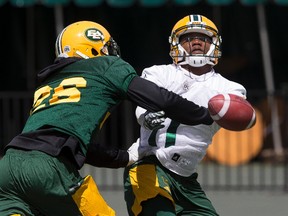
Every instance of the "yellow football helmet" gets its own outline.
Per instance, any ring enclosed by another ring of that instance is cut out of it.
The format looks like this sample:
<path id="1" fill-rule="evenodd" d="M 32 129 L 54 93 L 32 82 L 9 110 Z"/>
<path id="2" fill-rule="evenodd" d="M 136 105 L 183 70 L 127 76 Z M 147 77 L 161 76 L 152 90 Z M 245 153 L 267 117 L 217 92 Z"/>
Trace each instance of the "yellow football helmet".
<path id="1" fill-rule="evenodd" d="M 190 15 L 186 16 L 177 22 L 173 28 L 171 34 L 169 38 L 170 48 L 170 55 L 172 58 L 174 63 L 182 65 L 188 64 L 194 67 L 201 67 L 207 64 L 214 66 L 218 63 L 218 59 L 221 57 L 221 53 L 220 46 L 222 42 L 221 36 L 219 35 L 218 30 L 214 23 L 210 20 L 204 16 L 200 15 Z M 212 38 L 212 43 L 209 50 L 206 54 L 191 54 L 187 53 L 185 49 L 181 45 L 179 40 L 182 35 L 193 32 L 201 33 L 207 35 Z"/>
<path id="2" fill-rule="evenodd" d="M 88 58 L 96 57 L 106 55 L 120 56 L 120 48 L 110 35 L 108 31 L 101 25 L 97 23 L 90 21 L 80 21 L 72 24 L 63 29 L 61 33 L 58 36 L 55 44 L 56 56 L 59 57 L 78 57 L 87 59 Z"/>

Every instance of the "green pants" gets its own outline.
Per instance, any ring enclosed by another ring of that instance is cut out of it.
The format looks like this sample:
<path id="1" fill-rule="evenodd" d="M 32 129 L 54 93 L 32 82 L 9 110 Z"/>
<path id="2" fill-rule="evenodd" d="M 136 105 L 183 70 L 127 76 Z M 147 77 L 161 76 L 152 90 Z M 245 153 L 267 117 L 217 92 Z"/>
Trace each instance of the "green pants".
<path id="1" fill-rule="evenodd" d="M 125 199 L 129 215 L 132 216 L 184 216 L 218 216 L 212 204 L 201 187 L 197 180 L 198 173 L 193 174 L 189 177 L 183 177 L 171 172 L 160 164 L 160 163 L 155 156 L 149 156 L 130 166 L 125 168 L 124 179 Z"/>
<path id="2" fill-rule="evenodd" d="M 73 188 L 76 188 L 78 183 L 80 183 L 82 179 L 77 169 L 68 162 L 65 158 L 61 157 L 55 158 L 39 151 L 27 151 L 12 149 L 8 149 L 8 150 L 2 159 L 0 159 L 0 215 L 3 216 L 17 215 L 26 216 L 42 215 L 49 216 L 61 216 L 65 215 L 73 216 L 77 216 L 81 215 L 71 195 L 74 191 Z"/>

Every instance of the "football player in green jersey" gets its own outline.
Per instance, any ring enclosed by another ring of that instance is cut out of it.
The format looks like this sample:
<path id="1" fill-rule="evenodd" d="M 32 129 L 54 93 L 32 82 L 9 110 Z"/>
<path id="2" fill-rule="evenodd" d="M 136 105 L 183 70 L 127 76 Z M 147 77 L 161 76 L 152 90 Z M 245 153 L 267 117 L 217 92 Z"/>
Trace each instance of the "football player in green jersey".
<path id="1" fill-rule="evenodd" d="M 30 115 L 21 134 L 17 135 L 5 148 L 5 155 L 0 161 L 0 216 L 17 215 L 25 216 L 36 215 L 67 215 L 71 216 L 82 215 L 115 215 L 115 211 L 107 205 L 97 190 L 97 187 L 91 176 L 81 177 L 78 171 L 86 162 L 95 166 L 115 168 L 124 167 L 137 160 L 140 154 L 135 146 L 128 149 L 128 151 L 119 149 L 108 149 L 92 141 L 113 108 L 123 100 L 128 100 L 152 112 L 163 110 L 168 117 L 184 124 L 212 124 L 212 120 L 206 108 L 197 105 L 138 76 L 133 67 L 120 58 L 119 47 L 105 28 L 97 23 L 88 21 L 80 21 L 67 26 L 59 35 L 56 41 L 56 59 L 54 63 L 41 71 L 38 75 L 40 83 L 34 94 L 34 101 Z"/>

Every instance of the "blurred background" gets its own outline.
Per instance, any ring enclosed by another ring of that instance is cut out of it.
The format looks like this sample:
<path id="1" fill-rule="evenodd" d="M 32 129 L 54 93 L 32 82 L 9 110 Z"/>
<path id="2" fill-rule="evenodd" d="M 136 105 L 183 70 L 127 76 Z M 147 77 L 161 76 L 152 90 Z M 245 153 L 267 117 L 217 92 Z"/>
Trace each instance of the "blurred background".
<path id="1" fill-rule="evenodd" d="M 248 92 L 248 99 L 257 110 L 258 123 L 251 129 L 243 132 L 234 132 L 221 130 L 216 134 L 204 160 L 199 168 L 199 180 L 222 215 L 237 215 L 237 206 L 239 215 L 271 215 L 268 210 L 279 209 L 274 215 L 287 215 L 288 208 L 283 201 L 287 201 L 288 183 L 287 149 L 288 145 L 288 117 L 286 113 L 288 109 L 288 91 L 287 40 L 288 0 L 0 0 L 0 39 L 2 48 L 0 53 L 1 69 L 0 102 L 0 155 L 3 148 L 16 134 L 20 133 L 29 113 L 34 89 L 37 85 L 36 75 L 38 71 L 52 63 L 55 57 L 54 46 L 57 35 L 67 25 L 78 20 L 90 20 L 102 24 L 110 33 L 120 46 L 122 58 L 132 64 L 140 75 L 143 68 L 157 64 L 171 64 L 168 38 L 175 23 L 188 14 L 201 14 L 212 20 L 216 25 L 222 37 L 222 57 L 215 69 L 227 78 L 243 84 Z M 124 149 L 128 148 L 139 136 L 139 128 L 134 115 L 135 106 L 129 102 L 123 102 L 108 120 L 102 131 L 101 139 L 106 145 L 117 146 Z M 81 171 L 83 175 L 92 173 L 104 195 L 118 211 L 118 215 L 125 215 L 125 204 L 123 200 L 122 175 L 123 169 L 98 169 L 86 166 Z M 234 199 L 239 205 L 226 205 Z"/>

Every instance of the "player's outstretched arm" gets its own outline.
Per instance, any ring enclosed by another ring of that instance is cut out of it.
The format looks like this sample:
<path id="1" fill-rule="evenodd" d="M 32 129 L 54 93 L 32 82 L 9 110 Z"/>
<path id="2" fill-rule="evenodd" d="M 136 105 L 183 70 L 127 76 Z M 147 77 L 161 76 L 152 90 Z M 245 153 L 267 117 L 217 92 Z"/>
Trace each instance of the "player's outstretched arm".
<path id="1" fill-rule="evenodd" d="M 124 150 L 116 148 L 112 148 L 108 146 L 102 145 L 99 143 L 91 143 L 87 152 L 86 159 L 85 163 L 89 164 L 93 166 L 102 167 L 113 168 L 117 168 L 124 167 L 130 165 L 145 156 L 147 156 L 153 154 L 154 147 L 148 146 L 140 146 L 140 142 L 139 139 L 134 143 L 132 144 L 128 150 Z"/>
<path id="2" fill-rule="evenodd" d="M 115 168 L 126 167 L 129 162 L 129 154 L 126 150 L 122 150 L 117 148 L 112 148 L 108 146 L 102 145 L 99 143 L 91 143 L 88 149 L 85 163 L 98 167 Z"/>
<path id="3" fill-rule="evenodd" d="M 204 124 L 209 125 L 213 123 L 213 120 L 210 115 L 207 108 L 198 105 L 168 90 L 158 86 L 154 83 L 150 81 L 144 79 L 140 77 L 135 77 L 130 84 L 127 94 L 128 94 L 128 99 L 151 112 L 155 112 L 163 110 L 165 112 L 166 116 L 180 123 L 190 125 Z"/>

